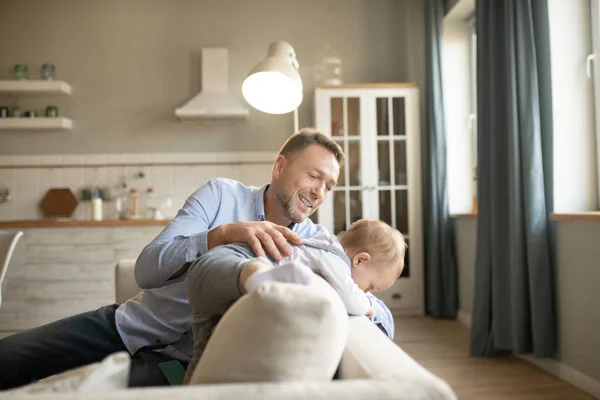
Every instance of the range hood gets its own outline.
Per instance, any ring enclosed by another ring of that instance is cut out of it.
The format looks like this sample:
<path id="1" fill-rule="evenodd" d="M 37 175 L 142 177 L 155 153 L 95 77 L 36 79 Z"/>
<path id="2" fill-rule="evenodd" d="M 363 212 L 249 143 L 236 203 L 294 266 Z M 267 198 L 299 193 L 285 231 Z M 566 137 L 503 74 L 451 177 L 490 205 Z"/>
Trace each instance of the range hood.
<path id="1" fill-rule="evenodd" d="M 201 84 L 202 92 L 193 98 L 181 107 L 175 110 L 176 117 L 181 120 L 191 120 L 215 118 L 245 118 L 249 115 L 249 110 L 241 105 L 237 100 L 232 97 L 228 90 L 228 52 L 227 48 L 203 48 L 201 51 Z"/>

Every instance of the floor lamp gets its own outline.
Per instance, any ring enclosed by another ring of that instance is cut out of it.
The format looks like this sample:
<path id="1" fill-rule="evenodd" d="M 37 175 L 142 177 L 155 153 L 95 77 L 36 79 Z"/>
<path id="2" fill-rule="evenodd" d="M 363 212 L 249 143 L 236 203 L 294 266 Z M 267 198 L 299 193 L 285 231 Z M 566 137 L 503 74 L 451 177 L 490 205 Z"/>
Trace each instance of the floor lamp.
<path id="1" fill-rule="evenodd" d="M 245 99 L 250 105 L 260 111 L 271 114 L 283 114 L 294 111 L 294 132 L 298 132 L 298 108 L 302 101 L 303 97 L 302 80 L 298 71 L 299 66 L 294 49 L 288 42 L 277 41 L 270 44 L 266 58 L 257 64 L 250 72 L 242 85 L 242 92 Z"/>

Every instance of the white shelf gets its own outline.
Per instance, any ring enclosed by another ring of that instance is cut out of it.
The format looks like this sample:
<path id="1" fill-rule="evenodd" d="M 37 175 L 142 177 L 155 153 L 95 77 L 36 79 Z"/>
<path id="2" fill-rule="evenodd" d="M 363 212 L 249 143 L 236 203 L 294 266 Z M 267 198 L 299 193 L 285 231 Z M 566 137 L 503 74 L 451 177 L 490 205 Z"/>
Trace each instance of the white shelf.
<path id="1" fill-rule="evenodd" d="M 73 123 L 71 119 L 63 117 L 53 118 L 38 117 L 34 118 L 23 117 L 21 118 L 0 118 L 0 130 L 68 130 L 72 129 Z"/>
<path id="2" fill-rule="evenodd" d="M 64 81 L 56 80 L 0 80 L 0 92 L 9 93 L 33 95 L 40 94 L 57 94 L 70 95 L 72 91 L 71 85 Z"/>

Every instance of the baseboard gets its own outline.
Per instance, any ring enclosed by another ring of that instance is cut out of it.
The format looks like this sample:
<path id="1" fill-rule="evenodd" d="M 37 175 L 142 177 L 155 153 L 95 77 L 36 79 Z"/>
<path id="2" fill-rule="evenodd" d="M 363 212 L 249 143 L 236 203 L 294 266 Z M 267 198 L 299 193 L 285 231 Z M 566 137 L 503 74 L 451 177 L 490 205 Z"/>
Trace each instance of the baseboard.
<path id="1" fill-rule="evenodd" d="M 563 363 L 554 359 L 545 359 L 527 355 L 517 355 L 521 358 L 531 363 L 557 377 L 588 393 L 594 397 L 600 399 L 600 382 L 585 374 Z M 470 329 L 471 325 L 471 315 L 463 310 L 459 310 L 457 316 L 457 320 Z"/>
<path id="2" fill-rule="evenodd" d="M 471 315 L 465 311 L 461 310 L 459 310 L 457 314 L 457 320 L 470 329 L 471 325 Z"/>
<path id="3" fill-rule="evenodd" d="M 533 356 L 525 355 L 517 355 L 521 358 L 554 375 L 568 382 L 593 396 L 594 397 L 600 400 L 600 382 L 585 374 L 569 366 L 554 359 L 547 359 L 537 358 Z"/>

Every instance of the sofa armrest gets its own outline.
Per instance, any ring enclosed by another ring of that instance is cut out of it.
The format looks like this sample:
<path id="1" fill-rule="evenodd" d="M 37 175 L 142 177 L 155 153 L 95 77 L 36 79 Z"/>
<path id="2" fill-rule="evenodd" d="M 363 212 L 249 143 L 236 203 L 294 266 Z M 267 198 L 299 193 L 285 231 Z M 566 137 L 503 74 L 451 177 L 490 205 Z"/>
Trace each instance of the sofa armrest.
<path id="1" fill-rule="evenodd" d="M 141 290 L 135 281 L 134 274 L 135 260 L 123 259 L 119 260 L 115 268 L 115 288 L 116 302 L 120 304 L 138 294 Z"/>

